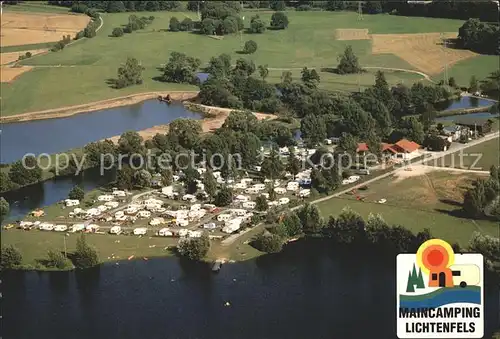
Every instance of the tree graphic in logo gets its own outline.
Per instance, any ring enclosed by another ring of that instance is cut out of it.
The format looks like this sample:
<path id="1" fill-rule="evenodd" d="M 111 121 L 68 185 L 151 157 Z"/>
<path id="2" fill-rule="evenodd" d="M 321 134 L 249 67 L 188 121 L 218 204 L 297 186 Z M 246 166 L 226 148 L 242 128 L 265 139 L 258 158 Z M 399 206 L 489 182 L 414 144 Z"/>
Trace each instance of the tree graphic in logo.
<path id="1" fill-rule="evenodd" d="M 411 292 L 415 292 L 415 288 L 420 289 L 425 287 L 422 275 L 422 271 L 419 267 L 418 274 L 417 273 L 416 268 L 414 263 L 413 268 L 413 269 L 409 271 L 409 275 L 408 276 L 406 292 L 410 293 Z"/>

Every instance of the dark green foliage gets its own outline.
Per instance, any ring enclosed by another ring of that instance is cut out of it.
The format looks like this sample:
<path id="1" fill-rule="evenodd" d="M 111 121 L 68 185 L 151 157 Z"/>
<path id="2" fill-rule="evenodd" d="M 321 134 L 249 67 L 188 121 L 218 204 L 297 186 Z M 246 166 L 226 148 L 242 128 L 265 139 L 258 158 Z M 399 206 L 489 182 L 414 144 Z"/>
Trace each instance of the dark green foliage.
<path id="1" fill-rule="evenodd" d="M 8 191 L 12 189 L 17 185 L 11 181 L 8 174 L 2 171 L 0 171 L 0 192 L 4 192 Z"/>
<path id="2" fill-rule="evenodd" d="M 276 0 L 272 0 L 271 2 L 270 0 L 270 8 L 273 10 L 278 11 L 282 11 L 286 9 L 285 1 Z"/>
<path id="3" fill-rule="evenodd" d="M 5 199 L 4 197 L 0 197 L 0 223 L 4 218 L 4 217 L 8 215 L 10 208 L 9 204 Z"/>
<path id="4" fill-rule="evenodd" d="M 84 146 L 84 151 L 86 155 L 86 160 L 89 167 L 93 167 L 97 166 L 101 164 L 101 157 L 104 165 L 108 167 L 112 164 L 115 158 L 117 151 L 115 144 L 110 140 L 103 140 L 105 141 L 92 142 Z"/>
<path id="5" fill-rule="evenodd" d="M 275 179 L 280 177 L 284 169 L 284 166 L 280 158 L 275 149 L 272 149 L 268 157 L 266 157 L 262 163 L 261 168 L 261 172 L 264 177 L 271 179 Z"/>
<path id="6" fill-rule="evenodd" d="M 287 28 L 289 24 L 289 20 L 287 16 L 284 12 L 275 12 L 272 16 L 270 26 L 275 29 L 283 29 Z"/>
<path id="7" fill-rule="evenodd" d="M 251 18 L 251 19 L 249 31 L 251 33 L 264 33 L 266 29 L 266 26 L 264 22 L 260 19 L 258 15 L 255 16 Z"/>
<path id="8" fill-rule="evenodd" d="M 185 18 L 180 24 L 179 29 L 182 31 L 191 31 L 193 28 L 194 24 L 191 18 Z"/>
<path id="9" fill-rule="evenodd" d="M 123 189 L 130 190 L 134 188 L 134 170 L 128 166 L 123 166 L 122 168 L 117 171 L 116 177 L 116 181 L 115 183 L 118 188 Z"/>
<path id="10" fill-rule="evenodd" d="M 85 193 L 82 187 L 78 185 L 75 185 L 70 191 L 68 195 L 69 200 L 70 199 L 83 200 Z"/>
<path id="11" fill-rule="evenodd" d="M 120 37 L 124 35 L 124 32 L 122 28 L 121 27 L 117 27 L 113 29 L 112 34 L 113 37 Z"/>
<path id="12" fill-rule="evenodd" d="M 285 227 L 287 234 L 287 236 L 292 237 L 301 235 L 303 232 L 302 224 L 300 219 L 297 213 L 293 212 L 285 215 L 282 221 L 282 223 Z"/>
<path id="13" fill-rule="evenodd" d="M 260 251 L 268 253 L 276 253 L 281 251 L 283 244 L 283 240 L 280 236 L 276 234 L 272 234 L 268 232 L 266 233 L 264 232 L 257 235 L 254 239 L 252 243 L 254 247 Z"/>
<path id="14" fill-rule="evenodd" d="M 482 22 L 479 19 L 471 18 L 466 21 L 459 29 L 458 41 L 460 46 L 480 53 L 491 54 L 499 54 L 498 42 L 500 38 L 500 30 L 498 25 L 490 24 Z"/>
<path id="15" fill-rule="evenodd" d="M 48 250 L 47 256 L 48 256 L 47 260 L 43 261 L 44 266 L 48 268 L 56 268 L 61 270 L 66 269 L 72 268 L 73 265 L 69 259 L 65 257 L 65 255 L 58 251 Z"/>
<path id="16" fill-rule="evenodd" d="M 17 248 L 12 245 L 8 246 L 2 246 L 0 249 L 0 270 L 12 269 L 17 267 L 17 266 L 21 265 L 22 261 L 22 256 L 20 252 Z"/>
<path id="17" fill-rule="evenodd" d="M 175 17 L 173 17 L 170 19 L 169 26 L 169 30 L 173 32 L 176 32 L 180 30 L 180 24 L 179 20 Z"/>
<path id="18" fill-rule="evenodd" d="M 494 237 L 487 235 L 485 235 L 479 232 L 474 232 L 469 243 L 468 249 L 474 253 L 480 253 L 483 255 L 485 264 L 486 267 L 494 270 L 498 273 L 500 273 L 500 240 L 498 237 Z"/>
<path id="19" fill-rule="evenodd" d="M 306 67 L 305 66 L 301 72 L 301 79 L 302 81 L 307 87 L 312 88 L 316 88 L 320 81 L 320 77 L 314 68 L 310 70 Z"/>
<path id="20" fill-rule="evenodd" d="M 177 247 L 179 254 L 192 260 L 200 260 L 204 258 L 208 252 L 210 248 L 210 242 L 208 234 L 204 233 L 201 237 L 197 238 L 189 238 L 180 240 Z"/>
<path id="21" fill-rule="evenodd" d="M 126 62 L 122 66 L 118 68 L 118 77 L 114 82 L 114 86 L 119 89 L 130 86 L 140 84 L 143 82 L 142 77 L 142 71 L 145 69 L 136 58 L 127 58 Z"/>
<path id="22" fill-rule="evenodd" d="M 235 73 L 237 73 L 242 72 L 243 76 L 248 76 L 252 75 L 255 71 L 256 67 L 253 61 L 249 60 L 241 59 L 241 58 L 236 61 L 236 65 L 233 71 Z"/>
<path id="23" fill-rule="evenodd" d="M 354 53 L 350 44 L 345 49 L 343 54 L 338 57 L 339 63 L 337 67 L 337 72 L 340 74 L 344 74 L 361 73 L 362 69 L 359 64 L 358 58 Z"/>
<path id="24" fill-rule="evenodd" d="M 222 54 L 218 56 L 211 58 L 208 65 L 205 70 L 209 74 L 214 77 L 220 78 L 224 78 L 230 75 L 231 71 L 231 56 L 227 54 Z"/>
<path id="25" fill-rule="evenodd" d="M 260 195 L 255 199 L 256 205 L 256 207 L 255 207 L 257 211 L 266 211 L 268 208 L 267 200 L 265 196 L 261 195 Z"/>
<path id="26" fill-rule="evenodd" d="M 41 180 L 42 174 L 42 170 L 37 164 L 36 158 L 32 156 L 28 156 L 24 158 L 24 165 L 22 159 L 14 162 L 9 171 L 9 177 L 12 182 L 22 186 L 30 184 L 35 183 Z"/>
<path id="27" fill-rule="evenodd" d="M 216 196 L 217 184 L 216 180 L 211 170 L 207 170 L 203 175 L 203 179 L 202 181 L 204 185 L 204 189 L 208 196 L 212 199 Z"/>
<path id="28" fill-rule="evenodd" d="M 304 232 L 313 234 L 318 233 L 322 230 L 324 226 L 324 222 L 317 207 L 315 205 L 307 204 L 296 213 L 301 221 L 302 227 Z"/>
<path id="29" fill-rule="evenodd" d="M 252 40 L 249 40 L 245 42 L 243 52 L 246 54 L 252 54 L 256 51 L 258 47 L 256 42 Z"/>
<path id="30" fill-rule="evenodd" d="M 219 191 L 215 197 L 215 204 L 220 207 L 223 207 L 229 205 L 232 201 L 233 197 L 233 193 L 231 189 L 227 187 L 222 187 Z"/>
<path id="31" fill-rule="evenodd" d="M 198 58 L 188 57 L 185 53 L 172 52 L 169 59 L 168 63 L 164 66 L 163 70 L 162 81 L 168 82 L 181 83 L 192 83 L 196 81 L 196 73 L 202 62 Z"/>
<path id="32" fill-rule="evenodd" d="M 99 264 L 99 260 L 98 255 L 96 250 L 87 243 L 84 233 L 82 233 L 77 240 L 76 246 L 76 250 L 73 254 L 73 261 L 74 265 L 78 268 L 89 268 L 95 266 Z"/>

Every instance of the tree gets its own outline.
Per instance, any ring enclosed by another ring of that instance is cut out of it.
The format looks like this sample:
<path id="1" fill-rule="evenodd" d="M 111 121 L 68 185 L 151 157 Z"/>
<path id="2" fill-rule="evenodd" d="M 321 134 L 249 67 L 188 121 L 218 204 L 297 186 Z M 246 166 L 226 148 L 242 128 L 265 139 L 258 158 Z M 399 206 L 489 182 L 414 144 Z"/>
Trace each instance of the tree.
<path id="1" fill-rule="evenodd" d="M 113 37 L 120 37 L 124 35 L 124 32 L 122 28 L 121 27 L 117 27 L 113 29 L 112 34 Z"/>
<path id="2" fill-rule="evenodd" d="M 64 256 L 65 255 L 58 251 L 48 250 L 47 254 L 48 258 L 45 262 L 45 266 L 50 268 L 65 269 L 71 268 L 73 266 L 70 260 Z"/>
<path id="3" fill-rule="evenodd" d="M 371 133 L 370 133 L 367 139 L 367 145 L 369 152 L 377 157 L 375 158 L 381 160 L 382 154 L 382 146 L 380 137 L 375 133 L 373 132 Z"/>
<path id="4" fill-rule="evenodd" d="M 341 149 L 345 152 L 351 155 L 357 154 L 356 153 L 356 151 L 358 147 L 358 143 L 356 138 L 351 134 L 347 133 L 343 133 L 340 139 L 339 144 L 339 148 Z"/>
<path id="5" fill-rule="evenodd" d="M 200 59 L 189 57 L 186 54 L 177 52 L 172 52 L 168 62 L 163 69 L 162 81 L 166 82 L 183 83 L 193 83 L 196 78 L 196 73 L 201 64 Z"/>
<path id="6" fill-rule="evenodd" d="M 287 28 L 289 24 L 289 20 L 287 16 L 284 12 L 275 12 L 272 16 L 270 26 L 275 29 L 283 29 Z"/>
<path id="7" fill-rule="evenodd" d="M 354 53 L 350 44 L 345 49 L 343 54 L 338 57 L 339 63 L 337 67 L 338 74 L 345 74 L 360 73 L 362 70 L 360 66 L 359 67 L 359 62 L 357 57 Z"/>
<path id="8" fill-rule="evenodd" d="M 197 238 L 186 238 L 179 240 L 177 247 L 178 253 L 192 260 L 200 260 L 204 258 L 208 252 L 210 248 L 210 242 L 209 237 L 207 233 L 203 233 L 201 237 Z"/>
<path id="9" fill-rule="evenodd" d="M 265 196 L 261 195 L 260 195 L 256 198 L 255 203 L 256 201 L 256 207 L 255 207 L 257 211 L 266 211 L 268 208 L 267 200 Z"/>
<path id="10" fill-rule="evenodd" d="M 271 2 L 270 0 L 270 8 L 275 11 L 282 11 L 286 9 L 285 1 L 276 0 L 272 0 Z"/>
<path id="11" fill-rule="evenodd" d="M 292 237 L 300 235 L 303 233 L 302 224 L 300 219 L 297 214 L 297 213 L 293 212 L 285 215 L 282 221 L 282 222 L 286 229 L 287 233 L 288 236 Z"/>
<path id="12" fill-rule="evenodd" d="M 121 12 L 125 12 L 126 10 L 125 6 L 123 1 L 107 1 L 107 5 L 106 12 L 111 13 Z"/>
<path id="13" fill-rule="evenodd" d="M 258 47 L 256 42 L 252 40 L 249 40 L 245 42 L 243 52 L 246 54 L 252 54 L 256 51 Z"/>
<path id="14" fill-rule="evenodd" d="M 136 171 L 133 176 L 133 180 L 134 186 L 138 187 L 145 188 L 151 187 L 151 182 L 152 176 L 150 172 L 148 170 L 144 169 L 139 169 L 141 170 Z"/>
<path id="15" fill-rule="evenodd" d="M 475 186 L 464 193 L 463 209 L 469 217 L 476 218 L 483 216 L 483 210 L 486 204 L 485 189 L 483 180 L 477 180 L 474 185 Z"/>
<path id="16" fill-rule="evenodd" d="M 20 252 L 17 248 L 12 245 L 8 245 L 10 246 L 2 246 L 0 249 L 0 270 L 12 269 L 17 267 L 17 266 L 21 265 L 22 261 L 22 256 Z"/>
<path id="17" fill-rule="evenodd" d="M 300 172 L 301 166 L 301 162 L 296 156 L 293 151 L 290 151 L 290 153 L 288 157 L 287 165 L 286 166 L 286 170 L 292 174 L 295 181 L 295 176 Z"/>
<path id="18" fill-rule="evenodd" d="M 96 250 L 87 243 L 84 233 L 81 234 L 77 240 L 76 245 L 76 250 L 73 256 L 73 261 L 74 265 L 78 268 L 89 268 L 95 266 L 99 264 L 99 260 L 98 255 Z"/>
<path id="19" fill-rule="evenodd" d="M 302 138 L 312 145 L 323 141 L 327 137 L 325 120 L 321 116 L 310 114 L 301 120 L 300 130 L 302 134 Z"/>
<path id="20" fill-rule="evenodd" d="M 128 166 L 123 166 L 123 168 L 119 169 L 118 170 L 116 176 L 116 186 L 121 189 L 132 190 L 134 187 L 134 170 Z"/>
<path id="21" fill-rule="evenodd" d="M 78 185 L 76 185 L 69 191 L 68 198 L 71 199 L 75 199 L 80 201 L 84 199 L 85 192 L 84 191 L 82 187 Z"/>
<path id="22" fill-rule="evenodd" d="M 362 217 L 357 213 L 352 210 L 348 207 L 345 207 L 335 221 L 335 225 L 336 237 L 344 243 L 352 243 L 361 239 L 362 236 L 364 235 L 365 223 Z"/>
<path id="23" fill-rule="evenodd" d="M 272 234 L 268 232 L 262 232 L 255 237 L 252 243 L 254 247 L 260 251 L 268 253 L 277 253 L 281 251 L 283 245 L 283 241 L 281 237 L 276 234 Z"/>
<path id="24" fill-rule="evenodd" d="M 266 29 L 266 26 L 264 22 L 260 19 L 259 19 L 257 15 L 257 18 L 252 18 L 250 25 L 249 32 L 252 33 L 264 33 Z"/>
<path id="25" fill-rule="evenodd" d="M 4 217 L 8 215 L 10 208 L 9 204 L 4 197 L 0 197 L 0 223 L 4 218 Z"/>
<path id="26" fill-rule="evenodd" d="M 292 72 L 290 71 L 283 71 L 281 77 L 281 82 L 285 84 L 289 84 L 293 82 L 292 76 Z"/>
<path id="27" fill-rule="evenodd" d="M 199 142 L 200 136 L 202 132 L 202 128 L 200 122 L 196 120 L 184 118 L 180 118 L 172 121 L 169 125 L 169 132 L 168 136 L 170 140 L 174 145 L 177 144 L 185 149 L 190 150 L 195 148 Z"/>
<path id="28" fill-rule="evenodd" d="M 0 171 L 0 192 L 6 192 L 12 189 L 14 185 L 10 178 L 8 174 L 2 171 Z"/>
<path id="29" fill-rule="evenodd" d="M 117 150 L 115 144 L 110 140 L 107 139 L 103 141 L 92 142 L 84 146 L 85 159 L 89 167 L 95 167 L 101 165 L 102 160 L 104 165 L 108 167 L 115 162 Z"/>
<path id="30" fill-rule="evenodd" d="M 267 64 L 265 65 L 260 65 L 258 66 L 259 74 L 263 81 L 265 81 L 265 78 L 268 76 L 269 72 L 268 66 Z"/>
<path id="31" fill-rule="evenodd" d="M 210 18 L 204 18 L 201 23 L 200 32 L 205 35 L 215 35 L 216 29 L 216 24 L 218 25 L 216 21 Z"/>
<path id="32" fill-rule="evenodd" d="M 228 77 L 231 72 L 231 56 L 227 54 L 222 54 L 218 56 L 211 58 L 207 67 L 205 71 L 214 77 L 223 78 Z"/>
<path id="33" fill-rule="evenodd" d="M 483 255 L 486 266 L 490 269 L 496 269 L 497 272 L 500 272 L 500 238 L 482 234 L 481 232 L 474 231 L 468 245 L 468 249 L 473 253 L 479 253 Z"/>
<path id="34" fill-rule="evenodd" d="M 133 131 L 127 131 L 121 135 L 118 141 L 118 153 L 123 154 L 130 156 L 133 154 L 143 154 L 144 150 L 143 139 L 137 132 Z"/>
<path id="35" fill-rule="evenodd" d="M 479 89 L 479 82 L 475 76 L 473 76 L 475 75 L 471 76 L 469 84 L 469 92 L 472 93 L 476 93 Z"/>
<path id="36" fill-rule="evenodd" d="M 324 226 L 324 222 L 317 207 L 315 205 L 307 204 L 300 209 L 297 214 L 301 222 L 303 229 L 305 233 L 318 233 L 322 230 Z"/>
<path id="37" fill-rule="evenodd" d="M 377 14 L 382 13 L 383 9 L 380 1 L 367 1 L 369 2 L 365 2 L 365 11 L 370 14 Z"/>
<path id="38" fill-rule="evenodd" d="M 301 72 L 301 79 L 302 81 L 307 87 L 312 88 L 316 88 L 320 81 L 320 77 L 314 68 L 310 70 L 306 67 L 305 66 Z"/>
<path id="39" fill-rule="evenodd" d="M 418 119 L 414 117 L 410 117 L 407 121 L 408 127 L 406 131 L 407 131 L 407 138 L 419 144 L 422 144 L 424 140 L 425 136 L 424 128 L 422 124 Z"/>
<path id="40" fill-rule="evenodd" d="M 458 86 L 454 77 L 450 77 L 448 80 L 448 85 L 453 88 L 457 88 Z"/>
<path id="41" fill-rule="evenodd" d="M 217 185 L 217 183 L 214 176 L 212 171 L 211 170 L 207 170 L 203 175 L 203 179 L 202 181 L 204 185 L 204 190 L 212 200 L 216 195 Z"/>
<path id="42" fill-rule="evenodd" d="M 215 197 L 215 204 L 220 207 L 226 206 L 230 204 L 232 202 L 233 198 L 233 193 L 231 189 L 225 186 L 220 189 Z"/>
<path id="43" fill-rule="evenodd" d="M 193 28 L 194 24 L 192 19 L 185 17 L 181 23 L 180 22 L 179 30 L 184 31 L 191 31 Z"/>
<path id="44" fill-rule="evenodd" d="M 233 73 L 242 72 L 244 75 L 249 76 L 253 74 L 255 72 L 256 68 L 254 62 L 250 60 L 246 60 L 241 58 L 236 61 L 236 65 L 234 69 L 233 68 Z"/>
<path id="45" fill-rule="evenodd" d="M 126 87 L 138 84 L 142 84 L 143 80 L 142 79 L 142 72 L 145 68 L 141 65 L 137 59 L 133 58 L 128 58 L 125 64 L 118 68 L 118 77 L 115 81 L 115 87 L 120 89 Z"/>
<path id="46" fill-rule="evenodd" d="M 17 184 L 22 186 L 32 184 L 40 181 L 42 176 L 42 169 L 38 166 L 36 158 L 32 156 L 26 156 L 23 164 L 23 160 L 19 160 L 13 163 L 9 171 L 8 175 L 11 181 Z"/>
<path id="47" fill-rule="evenodd" d="M 169 26 L 169 30 L 173 32 L 178 32 L 180 29 L 180 24 L 179 20 L 175 17 L 172 17 L 170 20 Z"/>
<path id="48" fill-rule="evenodd" d="M 383 72 L 379 70 L 379 71 L 376 72 L 375 79 L 375 84 L 373 87 L 374 93 L 376 98 L 380 101 L 386 105 L 392 100 L 392 94 L 390 90 L 389 85 L 387 81 Z"/>
<path id="49" fill-rule="evenodd" d="M 279 156 L 274 148 L 272 149 L 271 150 L 270 155 L 263 160 L 261 167 L 261 172 L 263 176 L 270 179 L 274 179 L 279 178 L 279 177 L 283 170 L 283 164 L 280 159 Z"/>

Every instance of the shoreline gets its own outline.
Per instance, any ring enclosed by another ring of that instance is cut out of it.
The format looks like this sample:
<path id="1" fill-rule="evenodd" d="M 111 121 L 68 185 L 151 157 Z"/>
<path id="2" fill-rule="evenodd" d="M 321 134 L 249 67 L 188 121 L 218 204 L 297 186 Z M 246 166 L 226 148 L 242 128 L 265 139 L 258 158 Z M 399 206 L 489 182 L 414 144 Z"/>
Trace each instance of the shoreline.
<path id="1" fill-rule="evenodd" d="M 0 122 L 1 124 L 39 120 L 69 117 L 75 115 L 107 109 L 136 104 L 151 99 L 156 99 L 159 95 L 166 96 L 168 93 L 174 101 L 183 101 L 195 99 L 198 95 L 199 91 L 157 91 L 153 92 L 138 93 L 120 97 L 83 104 L 31 112 L 24 113 L 7 116 L 0 116 Z"/>

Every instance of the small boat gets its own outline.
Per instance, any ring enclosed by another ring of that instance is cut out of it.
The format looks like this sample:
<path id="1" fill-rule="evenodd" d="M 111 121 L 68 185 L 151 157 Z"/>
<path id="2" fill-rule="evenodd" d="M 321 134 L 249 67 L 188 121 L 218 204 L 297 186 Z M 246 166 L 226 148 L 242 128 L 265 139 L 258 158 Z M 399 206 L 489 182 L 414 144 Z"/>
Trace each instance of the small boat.
<path id="1" fill-rule="evenodd" d="M 222 262 L 220 261 L 215 261 L 212 267 L 212 272 L 219 272 L 222 266 Z"/>
<path id="2" fill-rule="evenodd" d="M 132 260 L 134 257 L 134 255 L 132 255 L 128 257 L 128 260 Z"/>

